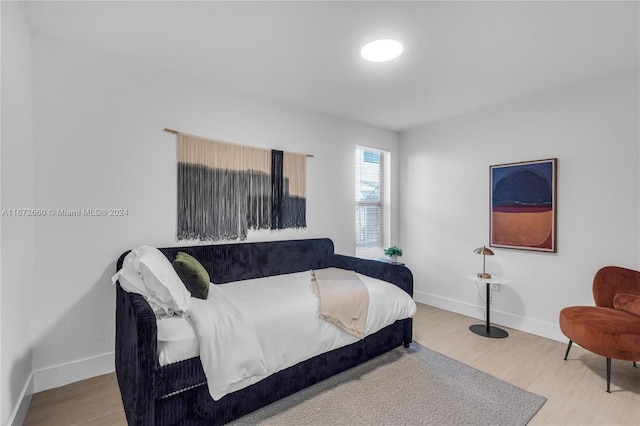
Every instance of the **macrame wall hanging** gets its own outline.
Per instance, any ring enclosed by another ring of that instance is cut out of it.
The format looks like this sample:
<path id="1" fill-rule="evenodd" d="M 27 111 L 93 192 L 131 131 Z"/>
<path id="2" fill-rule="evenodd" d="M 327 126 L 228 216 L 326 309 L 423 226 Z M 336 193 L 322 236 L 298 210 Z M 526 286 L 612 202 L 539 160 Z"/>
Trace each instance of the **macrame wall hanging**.
<path id="1" fill-rule="evenodd" d="M 195 239 L 209 241 L 246 239 L 249 230 L 296 228 L 306 228 L 306 155 L 240 145 L 195 136 L 168 129 L 164 129 L 178 136 L 177 157 L 178 161 L 177 210 L 177 239 Z"/>

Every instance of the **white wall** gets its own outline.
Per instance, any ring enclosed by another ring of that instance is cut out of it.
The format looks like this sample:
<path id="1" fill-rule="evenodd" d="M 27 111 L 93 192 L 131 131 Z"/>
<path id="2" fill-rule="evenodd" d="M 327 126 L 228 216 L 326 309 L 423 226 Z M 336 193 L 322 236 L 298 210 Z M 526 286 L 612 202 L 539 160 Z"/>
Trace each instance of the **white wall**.
<path id="1" fill-rule="evenodd" d="M 473 283 L 464 280 L 464 274 L 478 272 L 482 259 L 471 251 L 488 241 L 488 165 L 551 157 L 559 157 L 558 254 L 547 254 L 496 249 L 497 256 L 488 260 L 488 271 L 510 277 L 513 283 L 494 296 L 494 321 L 557 339 L 558 309 L 571 304 L 591 304 L 590 281 L 597 267 L 610 263 L 638 268 L 640 260 L 640 196 L 637 73 L 576 85 L 404 133 L 398 146 L 397 134 L 280 104 L 249 98 L 124 58 L 45 38 L 27 39 L 21 20 L 17 40 L 5 50 L 5 5 L 3 1 L 2 90 L 2 207 L 17 193 L 16 201 L 47 209 L 127 208 L 127 217 L 47 217 L 20 223 L 28 238 L 11 237 L 2 221 L 2 371 L 17 372 L 17 387 L 2 381 L 2 419 L 15 403 L 16 389 L 24 386 L 31 366 L 35 370 L 34 387 L 37 391 L 113 370 L 115 292 L 109 281 L 120 253 L 139 244 L 175 245 L 176 194 L 175 136 L 161 131 L 165 127 L 239 143 L 315 154 L 308 162 L 307 231 L 265 232 L 250 234 L 249 241 L 292 238 L 331 237 L 339 253 L 354 253 L 353 150 L 357 144 L 390 150 L 395 194 L 400 190 L 399 221 L 394 216 L 391 239 L 406 250 L 403 259 L 414 272 L 417 300 L 482 318 L 484 308 Z M 33 324 L 4 332 L 8 314 L 33 309 Z M 17 105 L 17 128 L 6 138 L 5 101 Z M 13 72 L 20 82 L 16 94 L 5 93 L 5 74 Z M 26 58 L 33 54 L 33 125 L 30 116 L 31 65 Z M 15 68 L 6 68 L 5 57 L 17 57 Z M 15 267 L 6 270 L 9 257 L 18 258 Z M 6 277 L 24 267 L 26 272 Z M 26 358 L 14 365 L 24 351 Z"/>
<path id="2" fill-rule="evenodd" d="M 0 376 L 0 423 L 4 425 L 14 421 L 20 423 L 28 405 L 30 380 L 32 364 L 31 331 L 33 296 L 32 292 L 34 257 L 34 218 L 3 215 L 0 219 L 1 245 L 0 268 L 0 335 L 2 340 L 0 354 L 1 363 Z M 30 36 L 19 5 L 12 2 L 2 2 L 0 6 L 2 14 L 2 27 L 1 123 L 1 190 L 0 209 L 32 208 L 34 204 L 33 167 L 31 56 Z"/>
<path id="3" fill-rule="evenodd" d="M 307 229 L 303 231 L 262 232 L 248 235 L 250 241 L 296 238 L 331 237 L 338 253 L 354 253 L 354 148 L 358 144 L 388 149 L 396 159 L 398 137 L 396 133 L 317 114 L 294 107 L 248 98 L 124 58 L 49 39 L 33 38 L 35 181 L 35 201 L 38 206 L 49 209 L 106 208 L 127 208 L 129 213 L 127 217 L 47 217 L 36 220 L 35 310 L 38 314 L 34 326 L 34 366 L 36 391 L 113 369 L 115 291 L 110 282 L 117 257 L 127 249 L 143 244 L 162 246 L 176 245 L 176 136 L 161 130 L 166 127 L 194 134 L 244 144 L 314 154 L 307 162 Z"/>
<path id="4" fill-rule="evenodd" d="M 492 322 L 563 341 L 558 325 L 558 313 L 562 307 L 579 304 L 592 305 L 591 284 L 594 273 L 604 265 L 613 264 L 637 269 L 640 265 L 639 87 L 637 70 L 570 86 L 410 131 L 401 135 L 400 242 L 405 250 L 405 260 L 414 273 L 416 299 L 425 303 L 482 319 L 484 315 L 483 289 L 477 291 L 474 283 L 465 279 L 465 275 L 481 271 L 483 259 L 472 251 L 489 242 L 489 165 L 558 157 L 558 179 L 557 254 L 495 248 L 495 256 L 487 258 L 487 272 L 508 277 L 512 282 L 493 295 Z"/>

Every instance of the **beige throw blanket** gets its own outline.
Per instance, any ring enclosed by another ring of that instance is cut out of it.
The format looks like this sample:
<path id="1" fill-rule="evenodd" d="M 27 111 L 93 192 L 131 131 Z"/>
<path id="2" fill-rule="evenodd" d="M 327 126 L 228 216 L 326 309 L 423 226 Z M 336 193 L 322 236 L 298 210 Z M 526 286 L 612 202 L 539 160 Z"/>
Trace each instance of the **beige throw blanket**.
<path id="1" fill-rule="evenodd" d="M 328 268 L 319 270 L 312 270 L 311 278 L 313 288 L 319 299 L 318 313 L 320 317 L 336 325 L 349 334 L 362 339 L 364 337 L 369 301 L 369 295 L 366 286 L 359 278 L 355 272 L 336 268 Z"/>

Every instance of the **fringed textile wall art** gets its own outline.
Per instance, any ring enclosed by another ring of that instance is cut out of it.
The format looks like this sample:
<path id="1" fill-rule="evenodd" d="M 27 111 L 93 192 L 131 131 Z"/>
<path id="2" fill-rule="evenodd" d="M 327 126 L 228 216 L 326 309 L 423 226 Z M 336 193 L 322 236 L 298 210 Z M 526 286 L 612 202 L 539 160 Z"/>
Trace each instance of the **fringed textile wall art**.
<path id="1" fill-rule="evenodd" d="M 246 239 L 248 230 L 296 228 L 306 228 L 306 155 L 252 147 L 213 140 L 165 129 L 178 135 L 177 238 L 182 239 L 196 239 L 207 241 Z"/>
<path id="2" fill-rule="evenodd" d="M 283 224 L 283 228 L 302 228 L 306 227 L 306 155 L 302 155 L 293 153 L 284 153 L 283 170 L 283 181 L 285 185 L 283 202 L 282 206 Z"/>

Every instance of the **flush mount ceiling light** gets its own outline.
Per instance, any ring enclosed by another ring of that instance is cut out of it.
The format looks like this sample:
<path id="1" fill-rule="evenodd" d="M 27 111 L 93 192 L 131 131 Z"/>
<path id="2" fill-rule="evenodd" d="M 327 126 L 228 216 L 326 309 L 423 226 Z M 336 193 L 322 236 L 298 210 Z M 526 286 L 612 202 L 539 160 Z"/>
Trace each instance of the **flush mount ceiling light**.
<path id="1" fill-rule="evenodd" d="M 401 43 L 395 40 L 389 39 L 383 39 L 379 40 L 373 41 L 364 46 L 361 50 L 362 57 L 367 60 L 373 62 L 385 62 L 396 58 L 402 53 L 403 47 Z"/>

